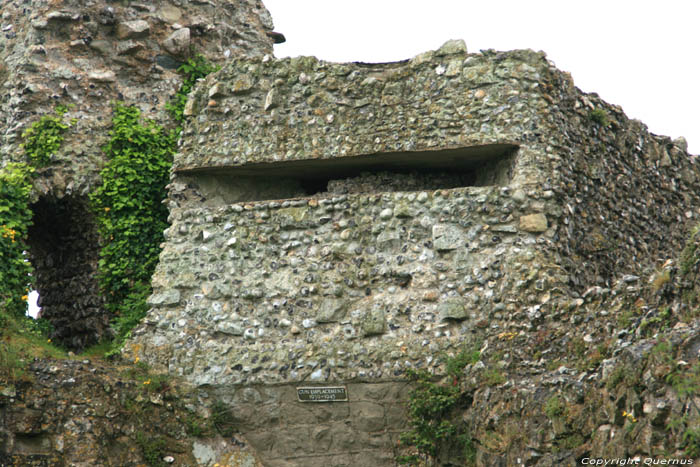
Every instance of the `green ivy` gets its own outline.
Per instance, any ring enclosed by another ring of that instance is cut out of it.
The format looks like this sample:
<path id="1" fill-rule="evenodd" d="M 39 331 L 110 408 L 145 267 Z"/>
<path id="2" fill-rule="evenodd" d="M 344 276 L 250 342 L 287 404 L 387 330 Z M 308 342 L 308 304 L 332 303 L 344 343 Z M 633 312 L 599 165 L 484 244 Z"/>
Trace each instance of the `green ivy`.
<path id="1" fill-rule="evenodd" d="M 112 120 L 113 126 L 108 144 L 103 148 L 109 161 L 101 173 L 102 185 L 89 196 L 97 219 L 98 229 L 102 241 L 99 265 L 99 280 L 106 299 L 106 307 L 114 316 L 112 322 L 116 337 L 113 348 L 107 355 L 116 353 L 135 325 L 146 315 L 148 308 L 146 301 L 151 292 L 150 281 L 157 263 L 164 231 L 167 226 L 168 208 L 161 202 L 167 195 L 165 190 L 179 129 L 169 131 L 149 120 L 142 121 L 139 109 L 116 103 Z M 183 84 L 166 108 L 176 123 L 182 123 L 186 100 L 197 81 L 218 68 L 209 64 L 203 56 L 197 55 L 178 69 L 184 76 Z"/>
<path id="2" fill-rule="evenodd" d="M 212 65 L 201 55 L 197 55 L 193 58 L 189 58 L 187 62 L 177 69 L 183 76 L 183 82 L 180 88 L 170 102 L 166 104 L 166 108 L 169 112 L 171 116 L 176 122 L 181 123 L 184 121 L 184 109 L 189 95 L 198 80 L 203 78 L 212 72 L 218 71 L 220 67 Z"/>
<path id="3" fill-rule="evenodd" d="M 29 207 L 29 197 L 32 187 L 32 176 L 34 169 L 22 163 L 11 163 L 0 170 L 0 308 L 14 316 L 21 317 L 25 316 L 27 305 L 27 296 L 31 283 L 31 267 L 23 252 L 27 250 L 26 240 L 29 226 L 32 220 L 32 213 Z"/>
<path id="4" fill-rule="evenodd" d="M 177 133 L 168 131 L 151 120 L 142 120 L 139 109 L 117 103 L 114 109 L 109 141 L 104 148 L 109 162 L 101 172 L 102 184 L 90 196 L 102 241 L 99 264 L 99 281 L 106 298 L 107 309 L 114 314 L 119 343 L 127 336 L 129 331 L 147 312 L 146 299 L 151 292 L 150 281 L 157 262 L 164 230 L 167 226 L 167 207 L 161 204 L 166 195 L 165 187 L 168 182 Z"/>
<path id="5" fill-rule="evenodd" d="M 64 133 L 71 125 L 63 122 L 63 116 L 67 112 L 67 108 L 63 106 L 58 106 L 55 111 L 55 115 L 46 115 L 36 122 L 31 125 L 22 135 L 24 140 L 23 147 L 28 158 L 31 164 L 36 167 L 44 167 L 50 164 L 52 157 L 60 147 L 64 139 Z"/>

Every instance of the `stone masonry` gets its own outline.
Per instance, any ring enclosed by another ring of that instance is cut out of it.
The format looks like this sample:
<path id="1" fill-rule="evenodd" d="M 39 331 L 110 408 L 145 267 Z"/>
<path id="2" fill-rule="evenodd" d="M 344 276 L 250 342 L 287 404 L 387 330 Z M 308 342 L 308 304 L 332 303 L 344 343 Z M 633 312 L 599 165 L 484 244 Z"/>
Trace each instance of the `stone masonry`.
<path id="1" fill-rule="evenodd" d="M 582 92 L 542 54 L 529 51 L 467 53 L 462 41 L 450 41 L 440 49 L 403 62 L 384 64 L 333 64 L 306 57 L 276 60 L 269 56 L 235 60 L 200 86 L 187 103 L 188 122 L 175 160 L 169 199 L 171 224 L 153 283 L 152 309 L 124 352 L 224 395 L 240 415 L 242 428 L 267 465 L 328 465 L 329 455 L 335 465 L 393 465 L 392 447 L 405 422 L 395 414 L 395 403 L 406 396 L 406 371 L 413 368 L 444 374 L 442 358 L 483 339 L 536 328 L 572 308 L 585 284 L 609 285 L 614 277 L 637 268 L 654 251 L 679 250 L 685 234 L 680 225 L 698 220 L 698 172 L 695 158 L 687 155 L 684 143 L 649 134 L 641 123 L 628 120 L 620 109 Z M 347 385 L 349 402 L 308 405 L 294 400 L 296 386 Z M 368 438 L 362 450 L 348 441 Z M 295 416 L 301 409 L 311 417 Z"/>
<path id="2" fill-rule="evenodd" d="M 32 199 L 35 219 L 28 242 L 44 315 L 57 327 L 55 338 L 69 348 L 82 348 L 110 333 L 96 278 L 99 243 L 88 205 L 88 194 L 98 185 L 113 100 L 138 106 L 145 117 L 166 123 L 165 105 L 182 82 L 176 69 L 195 51 L 224 67 L 199 84 L 189 99 L 167 199 L 170 216 L 147 316 L 124 347 L 124 358 L 148 362 L 155 370 L 177 375 L 197 389 L 193 408 L 206 412 L 214 399 L 226 403 L 240 435 L 215 441 L 226 450 L 247 442 L 264 466 L 393 466 L 399 434 L 404 430 L 409 370 L 427 370 L 439 378 L 445 375 L 445 358 L 480 343 L 499 348 L 495 364 L 507 376 L 500 387 L 482 386 L 469 398 L 480 465 L 563 465 L 578 462 L 574 449 L 556 451 L 567 433 L 560 423 L 542 430 L 542 397 L 550 387 L 566 388 L 600 409 L 579 431 L 594 432 L 586 449 L 608 455 L 625 443 L 618 409 L 638 405 L 654 417 L 637 448 L 653 453 L 668 412 L 660 403 L 680 409 L 682 402 L 658 391 L 643 397 L 626 393 L 603 400 L 603 381 L 627 359 L 640 367 L 653 342 L 631 343 L 629 330 L 616 328 L 614 316 L 631 302 L 654 320 L 658 310 L 642 304 L 640 276 L 682 249 L 690 227 L 700 221 L 700 180 L 696 156 L 688 155 L 685 141 L 650 134 L 641 122 L 627 119 L 621 109 L 579 89 L 542 54 L 528 50 L 469 53 L 461 40 L 402 62 L 377 64 L 323 62 L 311 57 L 274 59 L 271 44 L 281 39 L 260 0 L 161 0 L 148 3 L 62 0 L 0 0 L 0 164 L 23 160 L 21 132 L 59 104 L 69 108 L 64 119 L 77 119 L 49 167 L 39 170 Z M 67 456 L 54 443 L 69 426 L 43 429 L 20 427 L 11 416 L 0 431 L 2 454 Z M 606 342 L 617 335 L 617 356 L 579 374 L 561 365 L 551 376 L 542 368 L 576 338 L 592 346 Z M 500 449 L 485 435 L 508 426 L 553 436 Z M 345 387 L 348 401 L 313 403 L 299 401 L 297 387 Z M 692 325 L 674 329 L 677 341 L 696 350 Z M 478 363 L 464 372 L 474 382 L 480 378 Z M 38 374 L 56 374 L 39 361 Z"/>
<path id="3" fill-rule="evenodd" d="M 193 2 L 180 0 L 139 3 L 134 2 L 15 0 L 0 0 L 0 164 L 24 160 L 21 133 L 42 116 L 52 114 L 57 104 L 69 108 L 63 120 L 75 119 L 60 150 L 55 154 L 49 166 L 39 171 L 33 195 L 36 220 L 29 241 L 43 316 L 52 321 L 56 329 L 55 340 L 76 350 L 108 336 L 108 317 L 104 311 L 96 278 L 99 247 L 87 196 L 99 183 L 99 172 L 105 162 L 101 147 L 108 141 L 113 101 L 119 101 L 138 106 L 144 116 L 164 123 L 168 121 L 165 105 L 178 88 L 182 79 L 176 69 L 194 53 L 200 53 L 216 64 L 232 56 L 264 54 L 272 52 L 272 21 L 265 7 L 257 0 Z"/>

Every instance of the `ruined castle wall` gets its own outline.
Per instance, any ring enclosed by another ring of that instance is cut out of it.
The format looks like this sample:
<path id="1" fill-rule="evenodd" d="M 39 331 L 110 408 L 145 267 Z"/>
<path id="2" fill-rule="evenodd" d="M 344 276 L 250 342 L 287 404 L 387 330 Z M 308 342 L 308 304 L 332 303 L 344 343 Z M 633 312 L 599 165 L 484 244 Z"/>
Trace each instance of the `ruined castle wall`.
<path id="1" fill-rule="evenodd" d="M 561 129 L 563 121 L 569 121 L 557 152 L 558 157 L 553 169 L 559 174 L 560 182 L 555 190 L 560 197 L 563 213 L 560 234 L 561 264 L 570 272 L 571 286 L 580 291 L 593 285 L 610 287 L 615 277 L 635 273 L 641 267 L 652 269 L 660 266 L 664 261 L 683 249 L 688 233 L 700 220 L 700 170 L 697 157 L 687 153 L 687 145 L 682 138 L 673 141 L 667 137 L 650 134 L 642 122 L 628 119 L 619 107 L 605 103 L 595 95 L 582 94 L 570 86 L 555 86 L 553 93 L 560 112 L 556 124 Z M 592 120 L 595 111 L 604 113 L 603 122 Z"/>
<path id="2" fill-rule="evenodd" d="M 557 262 L 567 269 L 570 286 L 579 291 L 586 285 L 610 286 L 614 277 L 629 273 L 641 266 L 652 267 L 682 249 L 690 228 L 698 223 L 700 212 L 698 208 L 699 170 L 697 157 L 687 152 L 687 144 L 683 138 L 675 140 L 650 133 L 642 122 L 629 119 L 619 106 L 609 104 L 594 94 L 585 94 L 575 87 L 571 76 L 558 70 L 551 64 L 549 68 L 541 70 L 538 88 L 547 104 L 538 110 L 538 133 L 546 145 L 544 151 L 549 170 L 541 179 L 542 186 L 553 191 L 561 211 L 556 236 Z"/>
<path id="3" fill-rule="evenodd" d="M 246 416 L 245 405 L 233 395 L 229 403 L 240 410 L 242 430 L 271 465 L 285 465 L 310 437 L 309 427 L 327 434 L 336 457 L 350 460 L 354 448 L 334 443 L 345 438 L 361 439 L 367 433 L 352 424 L 367 417 L 351 408 L 354 401 L 375 405 L 372 413 L 393 413 L 389 400 L 366 398 L 367 388 L 383 384 L 399 395 L 409 368 L 444 373 L 442 354 L 450 355 L 485 338 L 499 339 L 533 330 L 566 314 L 577 302 L 577 292 L 584 281 L 607 278 L 654 261 L 643 256 L 652 246 L 664 252 L 679 246 L 674 233 L 666 245 L 661 244 L 673 221 L 693 220 L 695 212 L 683 205 L 696 199 L 680 190 L 694 187 L 695 162 L 679 146 L 652 135 L 594 96 L 585 96 L 541 54 L 528 51 L 467 53 L 460 42 L 451 43 L 406 62 L 387 64 L 331 64 L 310 58 L 238 60 L 208 78 L 187 103 L 188 122 L 176 157 L 169 199 L 171 225 L 153 284 L 152 311 L 125 350 L 200 385 L 235 394 L 258 394 L 258 410 Z M 348 404 L 307 407 L 293 397 L 298 385 L 348 385 Z M 399 415 L 372 428 L 372 435 L 393 439 L 405 421 Z M 386 457 L 392 443 L 357 454 L 364 459 Z M 325 462 L 311 446 L 305 446 L 304 462 Z M 266 451 L 273 432 L 289 441 Z M 318 419 L 312 424 L 294 416 L 302 408 Z M 322 421 L 328 410 L 344 412 L 344 418 Z"/>
<path id="4" fill-rule="evenodd" d="M 481 55 L 467 55 L 459 43 L 448 43 L 444 48 L 403 63 L 381 65 L 331 64 L 308 58 L 277 60 L 265 58 L 234 62 L 204 83 L 186 105 L 191 116 L 176 158 L 169 199 L 171 224 L 153 283 L 152 310 L 125 348 L 125 352 L 224 395 L 260 391 L 254 413 L 237 397 L 228 402 L 240 416 L 241 429 L 269 466 L 302 461 L 307 465 L 321 465 L 328 460 L 308 444 L 311 429 L 327 435 L 335 459 L 375 459 L 379 465 L 391 465 L 393 440 L 406 423 L 398 406 L 405 399 L 407 369 L 424 369 L 443 374 L 444 356 L 476 344 L 485 334 L 500 334 L 513 323 L 527 327 L 541 318 L 541 305 L 549 301 L 552 286 L 565 287 L 566 277 L 554 262 L 553 238 L 561 211 L 553 192 L 541 182 L 549 170 L 545 136 L 538 131 L 538 110 L 547 106 L 537 85 L 549 65 L 540 53 L 516 52 L 494 59 Z M 347 385 L 349 402 L 308 405 L 295 400 L 298 385 Z M 370 396 L 376 387 L 384 387 L 397 397 Z M 348 440 L 366 440 L 370 447 L 361 451 Z M 287 440 L 269 448 L 272 432 Z M 337 418 L 324 419 L 328 410 L 343 412 Z"/>
<path id="5" fill-rule="evenodd" d="M 524 310 L 514 304 L 524 293 L 533 307 L 547 298 L 544 289 L 565 279 L 551 265 L 551 239 L 561 210 L 554 202 L 554 193 L 540 185 L 549 164 L 537 128 L 538 110 L 546 105 L 537 82 L 550 66 L 540 53 L 516 52 L 494 59 L 481 55 L 468 55 L 457 41 L 407 62 L 386 65 L 332 64 L 309 58 L 274 60 L 267 58 L 236 61 L 205 82 L 187 104 L 193 115 L 175 162 L 175 177 L 170 187 L 171 226 L 154 281 L 153 308 L 147 326 L 135 340 L 145 357 L 200 384 L 239 384 L 314 381 L 402 378 L 407 368 L 422 367 L 439 370 L 440 361 L 424 356 L 459 347 L 479 328 L 499 327 L 498 322 Z M 416 176 L 403 174 L 407 191 L 385 190 L 368 175 L 346 178 L 353 170 L 400 169 L 403 165 L 425 173 L 434 167 L 476 171 L 483 166 L 501 174 L 483 177 L 491 184 L 423 190 Z M 278 178 L 305 178 L 317 171 L 330 178 L 326 188 L 315 195 L 232 203 L 223 187 L 250 176 L 246 184 L 274 185 Z M 331 193 L 340 185 L 348 194 Z M 210 181 L 213 173 L 222 178 L 216 183 Z M 289 349 L 299 354 L 290 360 Z"/>
<path id="6" fill-rule="evenodd" d="M 180 83 L 176 71 L 192 44 L 214 62 L 232 61 L 198 88 L 185 109 L 189 118 L 176 158 L 168 202 L 171 213 L 148 315 L 124 351 L 202 387 L 233 408 L 234 421 L 268 465 L 392 465 L 396 435 L 405 427 L 406 370 L 421 369 L 444 375 L 443 357 L 485 340 L 492 345 L 518 338 L 498 359 L 499 368 L 515 368 L 506 384 L 525 394 L 543 387 L 529 377 L 544 372 L 544 357 L 566 352 L 570 328 L 582 319 L 580 291 L 592 283 L 606 285 L 619 273 L 632 272 L 681 247 L 685 225 L 698 221 L 698 170 L 682 141 L 658 137 L 593 95 L 584 95 L 540 53 L 528 51 L 468 53 L 457 40 L 406 62 L 387 64 L 331 64 L 308 57 L 280 60 L 271 58 L 270 17 L 259 2 L 88 3 L 0 0 L 2 27 L 0 49 L 0 159 L 4 162 L 21 157 L 21 131 L 57 103 L 74 105 L 65 117 L 78 119 L 50 168 L 42 170 L 36 184 L 34 209 L 61 213 L 61 224 L 38 223 L 30 238 L 42 297 L 57 297 L 55 319 L 70 340 L 105 325 L 93 279 L 97 250 L 90 222 L 79 222 L 103 161 L 100 147 L 107 137 L 111 99 L 138 105 L 145 115 L 163 121 L 163 107 Z M 322 404 L 300 403 L 296 387 L 338 384 L 347 387 L 348 401 Z M 586 318 L 585 342 L 601 342 L 600 322 Z M 493 406 L 501 391 L 487 390 L 478 410 Z M 63 289 L 82 286 L 72 310 Z M 74 248 L 54 248 L 65 240 Z M 575 384 L 591 380 L 583 372 Z M 605 331 L 614 336 L 611 317 Z"/>
<path id="7" fill-rule="evenodd" d="M 0 38 L 0 153 L 2 160 L 21 160 L 21 132 L 42 115 L 52 113 L 55 105 L 71 106 L 65 118 L 77 118 L 77 124 L 66 134 L 66 141 L 37 187 L 39 193 L 68 193 L 89 190 L 102 163 L 101 145 L 108 140 L 112 101 L 119 100 L 138 106 L 146 117 L 165 121 L 164 106 L 177 90 L 181 80 L 176 70 L 194 51 L 219 64 L 228 57 L 271 53 L 272 40 L 265 34 L 273 28 L 269 14 L 258 0 L 222 1 L 216 2 L 162 1 L 125 4 L 101 1 L 87 3 L 73 0 L 56 2 L 3 0 L 0 4 L 3 32 Z"/>
<path id="8" fill-rule="evenodd" d="M 0 0 L 0 167 L 9 161 L 25 161 L 21 135 L 31 124 L 61 105 L 68 108 L 63 122 L 76 121 L 65 134 L 65 140 L 48 167 L 38 170 L 33 193 L 34 227 L 29 235 L 30 252 L 44 316 L 51 320 L 56 330 L 54 339 L 75 349 L 94 342 L 107 334 L 108 317 L 103 309 L 95 272 L 99 253 L 98 239 L 88 202 L 88 194 L 100 183 L 99 172 L 105 161 L 101 147 L 108 141 L 113 101 L 119 101 L 138 106 L 144 116 L 167 124 L 166 104 L 180 86 L 181 78 L 176 69 L 193 53 L 200 53 L 217 64 L 233 56 L 271 54 L 272 40 L 267 34 L 273 28 L 269 14 L 258 0 L 191 2 L 182 0 L 146 2 Z"/>

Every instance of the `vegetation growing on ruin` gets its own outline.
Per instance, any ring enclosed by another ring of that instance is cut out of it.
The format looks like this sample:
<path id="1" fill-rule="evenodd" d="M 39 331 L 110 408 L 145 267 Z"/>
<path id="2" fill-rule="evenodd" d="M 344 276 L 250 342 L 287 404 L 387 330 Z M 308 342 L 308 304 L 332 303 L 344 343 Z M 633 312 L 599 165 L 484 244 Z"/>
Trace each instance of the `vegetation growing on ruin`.
<path id="1" fill-rule="evenodd" d="M 27 250 L 26 240 L 29 226 L 31 225 L 32 213 L 29 207 L 29 197 L 31 190 L 33 169 L 25 164 L 19 163 L 9 164 L 0 170 L 0 308 L 12 315 L 21 317 L 25 315 L 27 295 L 30 289 L 31 277 L 31 267 L 23 252 Z"/>
<path id="2" fill-rule="evenodd" d="M 424 371 L 411 371 L 408 376 L 415 381 L 415 386 L 409 395 L 408 408 L 408 418 L 412 429 L 401 434 L 400 440 L 403 445 L 413 448 L 414 453 L 400 456 L 397 460 L 401 464 L 413 465 L 420 460 L 438 459 L 441 449 L 457 447 L 461 450 L 461 456 L 467 466 L 474 463 L 475 450 L 470 436 L 464 425 L 453 420 L 454 416 L 462 404 L 464 395 L 460 389 L 459 385 L 452 384 L 446 385 L 437 384 L 432 381 L 432 375 Z"/>
<path id="3" fill-rule="evenodd" d="M 456 356 L 446 359 L 445 363 L 446 367 L 446 373 L 456 379 L 460 378 L 465 367 L 470 364 L 474 364 L 480 360 L 481 353 L 479 343 L 471 348 L 463 348 Z"/>
<path id="4" fill-rule="evenodd" d="M 114 323 L 118 341 L 122 341 L 131 329 L 147 312 L 146 299 L 151 292 L 150 280 L 156 266 L 164 231 L 167 226 L 167 207 L 162 204 L 174 150 L 176 133 L 165 129 L 152 121 L 142 119 L 138 108 L 116 103 L 114 110 L 110 139 L 104 149 L 109 161 L 101 173 L 102 183 L 90 196 L 102 241 L 99 265 L 99 280 L 106 298 L 107 309 L 115 316 Z"/>
<path id="5" fill-rule="evenodd" d="M 596 108 L 589 113 L 589 118 L 594 122 L 604 127 L 608 126 L 610 122 L 607 113 L 604 109 L 600 108 Z"/>
<path id="6" fill-rule="evenodd" d="M 25 255 L 28 247 L 26 242 L 29 228 L 32 223 L 32 214 L 29 204 L 34 168 L 24 163 L 11 163 L 0 169 L 0 337 L 2 341 L 0 348 L 0 381 L 11 382 L 25 378 L 27 365 L 36 357 L 62 357 L 65 353 L 52 345 L 48 336 L 51 330 L 49 322 L 43 319 L 33 320 L 26 317 L 28 294 L 32 287 L 31 266 Z"/>
<path id="7" fill-rule="evenodd" d="M 199 79 L 206 77 L 209 73 L 217 71 L 220 67 L 210 64 L 203 55 L 198 54 L 179 67 L 178 70 L 183 76 L 183 82 L 180 88 L 170 102 L 166 104 L 166 108 L 174 120 L 180 124 L 184 121 L 184 110 L 189 94 L 192 90 Z"/>
<path id="8" fill-rule="evenodd" d="M 680 270 L 682 275 L 686 275 L 690 273 L 698 259 L 696 254 L 698 234 L 700 233 L 700 224 L 698 224 L 693 229 L 688 239 L 680 256 Z"/>
<path id="9" fill-rule="evenodd" d="M 445 360 L 445 366 L 452 383 L 444 384 L 435 383 L 431 374 L 425 371 L 409 371 L 407 376 L 414 381 L 414 387 L 410 393 L 407 407 L 410 430 L 401 434 L 400 442 L 414 452 L 397 457 L 397 461 L 401 464 L 415 465 L 421 458 L 424 462 L 439 458 L 441 450 L 458 448 L 460 452 L 458 456 L 469 466 L 475 462 L 475 448 L 467 428 L 461 423 L 454 420 L 455 415 L 469 397 L 461 388 L 459 382 L 466 366 L 478 362 L 481 356 L 479 344 L 469 348 L 465 348 L 456 355 Z"/>
<path id="10" fill-rule="evenodd" d="M 23 316 L 15 315 L 0 307 L 0 382 L 11 383 L 23 380 L 28 378 L 27 368 L 34 358 L 65 358 L 66 352 L 55 346 L 48 337 L 50 330 L 46 328 L 50 325 L 45 319 L 34 320 Z"/>
<path id="11" fill-rule="evenodd" d="M 101 173 L 102 183 L 90 196 L 102 241 L 99 266 L 99 281 L 106 298 L 106 307 L 114 316 L 112 323 L 116 336 L 113 350 L 117 351 L 132 329 L 146 315 L 148 308 L 146 301 L 152 291 L 150 281 L 157 263 L 164 231 L 167 227 L 167 208 L 161 201 L 167 196 L 166 189 L 176 140 L 181 128 L 169 130 L 150 120 L 142 119 L 138 108 L 117 103 L 114 108 L 109 141 L 103 149 L 109 161 Z M 196 55 L 178 69 L 183 75 L 183 84 L 166 108 L 176 123 L 182 124 L 184 107 L 187 98 L 197 81 L 216 69 L 202 55 Z"/>
<path id="12" fill-rule="evenodd" d="M 150 437 L 141 431 L 137 431 L 135 435 L 135 441 L 141 450 L 144 460 L 149 467 L 159 467 L 168 465 L 162 460 L 167 453 L 167 444 L 165 440 L 159 437 Z"/>
<path id="13" fill-rule="evenodd" d="M 211 408 L 211 425 L 221 436 L 230 437 L 235 431 L 235 425 L 232 421 L 232 409 L 221 401 L 215 401 Z"/>
<path id="14" fill-rule="evenodd" d="M 31 164 L 36 167 L 44 167 L 50 164 L 54 155 L 61 145 L 64 139 L 64 134 L 74 122 L 66 123 L 62 120 L 68 109 L 63 106 L 58 106 L 53 115 L 45 115 L 26 129 L 22 135 L 24 140 L 23 147 L 28 158 Z"/>
<path id="15" fill-rule="evenodd" d="M 544 408 L 544 411 L 547 417 L 551 419 L 565 415 L 566 411 L 566 403 L 563 397 L 559 394 L 553 394 L 547 401 Z"/>
<path id="16" fill-rule="evenodd" d="M 664 382 L 670 385 L 682 404 L 682 410 L 668 419 L 666 427 L 674 434 L 680 438 L 682 447 L 687 455 L 694 458 L 700 455 L 700 407 L 696 404 L 697 397 L 700 393 L 700 361 L 696 359 L 693 364 L 677 359 L 677 349 L 668 340 L 660 340 L 652 350 L 649 357 L 657 368 L 668 370 L 663 374 L 658 374 L 663 378 Z"/>

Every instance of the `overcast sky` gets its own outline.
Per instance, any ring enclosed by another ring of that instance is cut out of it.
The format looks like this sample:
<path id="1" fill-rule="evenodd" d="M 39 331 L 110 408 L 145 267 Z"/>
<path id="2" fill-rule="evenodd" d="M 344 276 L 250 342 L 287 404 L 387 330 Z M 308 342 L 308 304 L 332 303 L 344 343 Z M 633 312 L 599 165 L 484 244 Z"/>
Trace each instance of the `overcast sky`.
<path id="1" fill-rule="evenodd" d="M 568 1 L 564 0 L 481 0 L 262 0 L 274 18 L 276 30 L 286 35 L 287 43 L 274 46 L 276 57 L 310 55 L 332 61 L 386 62 L 407 59 L 421 52 L 437 48 L 448 39 L 464 39 L 470 53 L 485 49 L 508 50 L 526 48 L 545 51 L 559 69 L 571 72 L 576 85 L 586 92 L 596 92 L 609 103 L 621 105 L 628 117 L 642 120 L 653 133 L 675 137 L 686 136 L 691 154 L 700 154 L 700 1 L 692 0 L 605 0 Z"/>

